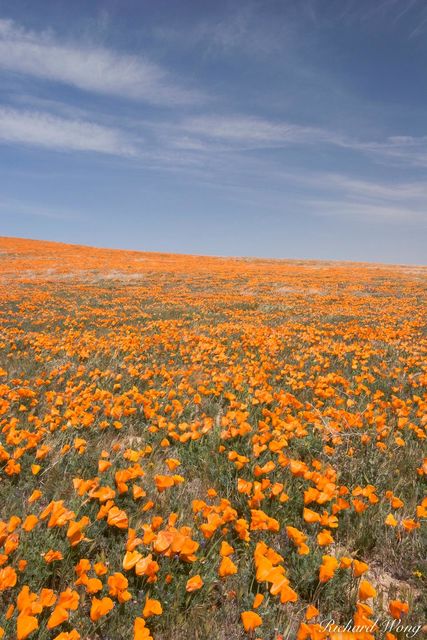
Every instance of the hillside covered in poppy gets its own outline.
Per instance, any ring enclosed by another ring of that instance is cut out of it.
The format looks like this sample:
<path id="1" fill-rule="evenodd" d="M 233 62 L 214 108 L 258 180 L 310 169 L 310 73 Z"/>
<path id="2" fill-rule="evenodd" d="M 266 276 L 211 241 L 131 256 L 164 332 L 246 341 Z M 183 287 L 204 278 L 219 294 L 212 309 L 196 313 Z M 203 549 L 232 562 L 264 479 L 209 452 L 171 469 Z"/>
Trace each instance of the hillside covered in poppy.
<path id="1" fill-rule="evenodd" d="M 185 640 L 281 640 L 360 640 L 405 638 L 426 620 L 427 333 L 426 328 L 427 267 L 203 257 L 122 251 L 0 237 L 0 637 L 10 640 Z M 348 620 L 361 629 L 342 631 Z"/>

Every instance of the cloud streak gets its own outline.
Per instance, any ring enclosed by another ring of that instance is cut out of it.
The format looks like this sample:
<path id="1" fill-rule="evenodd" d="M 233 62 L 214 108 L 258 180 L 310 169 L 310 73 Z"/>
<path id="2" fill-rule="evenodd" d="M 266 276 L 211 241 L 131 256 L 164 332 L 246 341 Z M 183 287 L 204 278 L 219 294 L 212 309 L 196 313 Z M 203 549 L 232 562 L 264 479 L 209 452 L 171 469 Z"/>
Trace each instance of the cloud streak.
<path id="1" fill-rule="evenodd" d="M 361 218 L 373 220 L 383 220 L 387 222 L 403 223 L 407 224 L 411 222 L 418 223 L 427 223 L 424 211 L 403 206 L 395 206 L 391 203 L 359 202 L 346 199 L 340 200 L 322 200 L 316 199 L 312 200 L 308 199 L 300 202 L 307 206 L 314 215 L 332 216 Z"/>
<path id="2" fill-rule="evenodd" d="M 77 43 L 65 44 L 46 33 L 38 33 L 25 30 L 9 20 L 0 20 L 0 68 L 10 71 L 69 85 L 81 90 L 138 100 L 152 104 L 168 106 L 192 104 L 201 102 L 204 98 L 201 92 L 180 86 L 165 69 L 136 55 L 123 54 L 106 48 L 96 47 L 85 47 Z"/>
<path id="3" fill-rule="evenodd" d="M 175 146 L 179 146 L 181 139 L 183 148 L 214 147 L 233 150 L 280 148 L 295 145 L 311 147 L 315 145 L 327 145 L 362 154 L 377 162 L 385 162 L 396 165 L 427 167 L 427 136 L 404 136 L 398 135 L 385 137 L 381 140 L 368 140 L 358 139 L 342 133 L 328 129 L 302 125 L 290 122 L 280 122 L 239 114 L 226 116 L 208 115 L 186 118 L 174 126 L 174 136 L 170 136 Z M 180 139 L 176 134 L 180 132 L 185 135 Z"/>
<path id="4" fill-rule="evenodd" d="M 208 115 L 186 119 L 180 124 L 180 128 L 187 133 L 207 139 L 216 140 L 236 146 L 249 148 L 266 147 L 278 147 L 290 144 L 302 144 L 311 145 L 319 143 L 326 143 L 342 146 L 347 144 L 346 139 L 335 133 L 323 129 L 286 122 L 273 122 L 265 119 L 243 115 L 229 116 L 212 116 Z"/>
<path id="5" fill-rule="evenodd" d="M 121 131 L 94 123 L 80 120 L 67 119 L 42 112 L 18 110 L 10 108 L 0 108 L 0 142 L 8 144 L 42 147 L 59 151 L 85 151 L 122 156 L 132 156 L 136 154 L 136 150 Z"/>

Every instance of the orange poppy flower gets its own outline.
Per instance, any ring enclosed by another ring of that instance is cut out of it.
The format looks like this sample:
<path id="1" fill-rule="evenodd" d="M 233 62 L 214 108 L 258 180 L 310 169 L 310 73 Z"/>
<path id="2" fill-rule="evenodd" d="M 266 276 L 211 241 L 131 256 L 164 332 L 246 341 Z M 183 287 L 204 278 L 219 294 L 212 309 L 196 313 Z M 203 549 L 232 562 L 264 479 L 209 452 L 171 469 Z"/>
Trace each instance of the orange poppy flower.
<path id="1" fill-rule="evenodd" d="M 6 590 L 15 586 L 17 581 L 17 575 L 15 569 L 10 566 L 0 569 L 0 591 Z"/>
<path id="2" fill-rule="evenodd" d="M 174 480 L 172 476 L 160 475 L 156 475 L 154 478 L 157 490 L 160 492 L 162 492 L 169 488 L 174 486 Z"/>
<path id="3" fill-rule="evenodd" d="M 253 606 L 252 604 L 253 609 L 257 609 L 262 603 L 264 600 L 264 595 L 259 593 L 254 597 Z"/>
<path id="4" fill-rule="evenodd" d="M 131 597 L 130 591 L 127 591 L 128 584 L 128 580 L 122 573 L 116 572 L 108 578 L 107 582 L 109 587 L 109 594 L 117 598 L 120 603 L 128 601 Z"/>
<path id="5" fill-rule="evenodd" d="M 287 579 L 283 582 L 279 583 L 281 589 L 277 591 L 280 593 L 280 600 L 282 604 L 289 602 L 296 602 L 298 599 L 298 595 L 289 585 Z M 273 584 L 270 591 L 274 596 L 275 593 L 275 589 L 276 585 Z M 276 588 L 279 589 L 279 587 Z"/>
<path id="6" fill-rule="evenodd" d="M 363 562 L 356 559 L 354 559 L 353 562 L 353 570 L 355 577 L 359 577 L 369 569 L 369 565 Z"/>
<path id="7" fill-rule="evenodd" d="M 153 599 L 146 597 L 145 606 L 144 604 L 143 615 L 145 619 L 153 615 L 161 615 L 163 611 L 161 604 L 158 599 Z"/>
<path id="8" fill-rule="evenodd" d="M 48 607 L 50 607 L 54 605 L 57 599 L 57 597 L 53 591 L 52 589 L 43 588 L 40 593 L 38 601 L 43 608 Z"/>
<path id="9" fill-rule="evenodd" d="M 23 521 L 22 527 L 24 531 L 28 532 L 30 531 L 35 527 L 39 520 L 37 516 L 31 514 L 29 515 L 28 515 L 24 522 Z"/>
<path id="10" fill-rule="evenodd" d="M 126 513 L 122 510 L 115 506 L 113 506 L 108 512 L 107 521 L 110 526 L 114 526 L 120 529 L 127 529 L 129 524 L 128 518 Z"/>
<path id="11" fill-rule="evenodd" d="M 79 603 L 80 597 L 77 591 L 72 590 L 69 586 L 66 590 L 60 593 L 58 601 L 58 606 L 61 606 L 68 610 L 77 610 Z"/>
<path id="12" fill-rule="evenodd" d="M 105 575 L 106 574 L 108 570 L 106 565 L 102 562 L 96 562 L 93 567 L 95 572 L 97 576 Z"/>
<path id="13" fill-rule="evenodd" d="M 17 640 L 25 640 L 34 630 L 38 629 L 39 625 L 37 618 L 33 616 L 22 613 L 17 618 L 17 625 L 16 629 L 17 635 Z"/>
<path id="14" fill-rule="evenodd" d="M 133 640 L 153 640 L 149 630 L 146 626 L 145 620 L 141 617 L 137 617 L 134 622 L 134 633 Z"/>
<path id="15" fill-rule="evenodd" d="M 124 570 L 129 570 L 133 568 L 138 562 L 142 558 L 142 554 L 135 550 L 136 551 L 127 551 L 123 559 L 122 565 Z"/>
<path id="16" fill-rule="evenodd" d="M 101 581 L 97 578 L 88 578 L 87 582 L 85 584 L 86 590 L 88 594 L 93 594 L 98 592 L 102 590 L 103 589 L 103 585 Z"/>
<path id="17" fill-rule="evenodd" d="M 306 620 L 309 621 L 318 616 L 319 615 L 319 611 L 314 605 L 310 604 L 307 608 L 305 616 Z"/>
<path id="18" fill-rule="evenodd" d="M 157 562 L 152 560 L 152 553 L 147 556 L 142 558 L 136 563 L 135 568 L 135 572 L 138 576 L 142 575 L 146 575 L 148 577 L 148 581 L 152 581 L 156 580 L 156 574 L 159 570 L 159 566 Z"/>
<path id="19" fill-rule="evenodd" d="M 375 598 L 377 594 L 376 590 L 375 589 L 368 581 L 364 580 L 362 580 L 359 586 L 359 588 L 358 595 L 360 600 L 366 600 L 370 598 Z"/>
<path id="20" fill-rule="evenodd" d="M 405 530 L 410 531 L 420 528 L 420 523 L 415 521 L 412 519 L 405 519 L 401 521 L 401 523 Z"/>
<path id="21" fill-rule="evenodd" d="M 250 632 L 254 630 L 258 627 L 262 625 L 262 618 L 256 612 L 250 611 L 245 611 L 241 613 L 241 618 L 244 628 L 246 632 Z"/>
<path id="22" fill-rule="evenodd" d="M 236 566 L 228 556 L 224 556 L 221 561 L 218 573 L 220 577 L 224 577 L 236 574 L 238 570 L 237 566 Z"/>
<path id="23" fill-rule="evenodd" d="M 344 556 L 340 559 L 340 568 L 346 569 L 352 566 L 353 561 L 352 558 Z"/>
<path id="24" fill-rule="evenodd" d="M 392 514 L 390 514 L 392 513 L 388 514 L 384 521 L 385 524 L 389 526 L 396 527 L 398 523 L 398 522 Z"/>
<path id="25" fill-rule="evenodd" d="M 89 518 L 87 516 L 83 516 L 80 521 L 76 522 L 77 521 L 70 521 L 69 526 L 67 532 L 67 537 L 71 546 L 75 546 L 84 539 L 84 535 L 82 531 L 90 522 Z"/>
<path id="26" fill-rule="evenodd" d="M 303 513 L 303 518 L 306 522 L 311 523 L 319 522 L 321 517 L 318 513 L 308 508 L 304 508 Z"/>
<path id="27" fill-rule="evenodd" d="M 77 632 L 78 631 L 74 629 L 69 632 L 62 632 L 56 636 L 53 640 L 80 640 L 81 638 L 80 634 Z"/>
<path id="28" fill-rule="evenodd" d="M 98 470 L 101 474 L 102 473 L 108 470 L 112 465 L 112 464 L 110 461 L 106 460 L 99 460 L 98 463 Z"/>
<path id="29" fill-rule="evenodd" d="M 92 621 L 96 622 L 102 617 L 108 614 L 114 607 L 114 602 L 108 597 L 104 597 L 100 599 L 93 597 L 90 612 L 90 617 Z"/>
<path id="30" fill-rule="evenodd" d="M 57 551 L 51 549 L 43 555 L 44 559 L 47 564 L 49 564 L 55 561 L 58 561 L 63 560 L 63 554 L 59 550 L 55 550 Z"/>
<path id="31" fill-rule="evenodd" d="M 196 590 L 198 590 L 202 587 L 204 583 L 200 575 L 197 574 L 188 580 L 186 584 L 186 591 L 188 592 L 192 592 Z"/>
<path id="32" fill-rule="evenodd" d="M 52 629 L 57 626 L 61 624 L 69 618 L 69 614 L 67 610 L 62 606 L 58 604 L 53 611 L 50 616 L 47 622 L 47 628 Z"/>
<path id="33" fill-rule="evenodd" d="M 329 530 L 325 529 L 322 530 L 322 531 L 318 533 L 317 537 L 317 541 L 320 547 L 321 546 L 327 546 L 334 543 L 334 540 Z"/>
<path id="34" fill-rule="evenodd" d="M 146 496 L 146 492 L 143 488 L 138 485 L 134 484 L 132 488 L 133 496 L 134 500 L 137 500 L 141 498 Z"/>
<path id="35" fill-rule="evenodd" d="M 333 577 L 336 570 L 339 564 L 337 559 L 335 557 L 327 555 L 322 556 L 322 563 L 320 567 L 319 576 L 319 582 L 327 582 Z"/>
<path id="36" fill-rule="evenodd" d="M 35 502 L 37 500 L 42 496 L 42 492 L 40 490 L 36 489 L 32 492 L 32 493 L 28 500 L 29 503 Z"/>
<path id="37" fill-rule="evenodd" d="M 75 567 L 75 571 L 79 577 L 82 573 L 87 573 L 91 568 L 91 564 L 88 559 L 85 558 L 81 558 Z"/>
<path id="38" fill-rule="evenodd" d="M 391 600 L 389 603 L 389 609 L 390 613 L 394 619 L 399 619 L 409 612 L 409 607 L 408 603 L 397 600 Z"/>
<path id="39" fill-rule="evenodd" d="M 220 556 L 228 556 L 234 553 L 234 548 L 226 541 L 222 541 L 220 549 Z"/>

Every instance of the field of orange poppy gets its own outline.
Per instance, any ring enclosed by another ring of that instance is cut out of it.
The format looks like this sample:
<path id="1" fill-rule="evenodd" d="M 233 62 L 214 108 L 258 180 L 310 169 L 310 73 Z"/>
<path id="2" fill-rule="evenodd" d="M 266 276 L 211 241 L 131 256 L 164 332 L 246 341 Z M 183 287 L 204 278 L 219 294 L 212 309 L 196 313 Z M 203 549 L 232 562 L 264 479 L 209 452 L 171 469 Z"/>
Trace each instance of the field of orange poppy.
<path id="1" fill-rule="evenodd" d="M 426 328 L 427 268 L 370 264 L 218 258 L 123 251 L 0 237 L 0 638 L 15 640 L 185 640 L 294 640 L 360 640 L 404 638 L 425 620 L 427 583 L 426 538 L 427 333 Z M 360 630 L 340 632 L 349 619 Z"/>

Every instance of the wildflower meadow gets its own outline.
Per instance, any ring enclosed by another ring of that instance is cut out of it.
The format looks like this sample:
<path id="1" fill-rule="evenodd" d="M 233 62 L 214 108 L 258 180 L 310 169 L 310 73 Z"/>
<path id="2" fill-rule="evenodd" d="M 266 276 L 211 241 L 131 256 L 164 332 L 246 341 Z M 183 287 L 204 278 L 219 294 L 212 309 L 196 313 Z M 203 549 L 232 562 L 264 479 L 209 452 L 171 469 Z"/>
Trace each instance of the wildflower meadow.
<path id="1" fill-rule="evenodd" d="M 121 251 L 9 238 L 0 238 L 0 636 L 7 640 L 286 640 L 362 640 L 422 637 L 426 616 L 427 335 L 426 328 L 427 268 L 352 263 L 219 258 Z"/>

